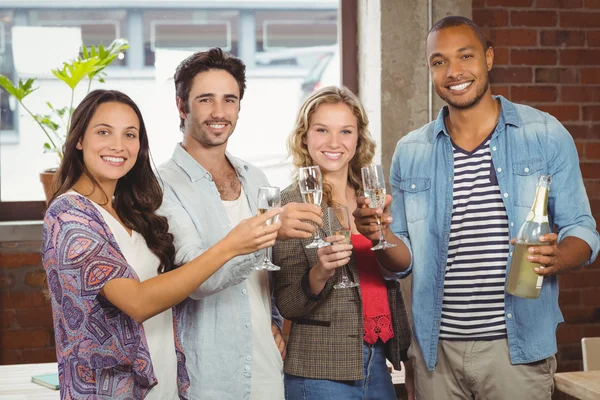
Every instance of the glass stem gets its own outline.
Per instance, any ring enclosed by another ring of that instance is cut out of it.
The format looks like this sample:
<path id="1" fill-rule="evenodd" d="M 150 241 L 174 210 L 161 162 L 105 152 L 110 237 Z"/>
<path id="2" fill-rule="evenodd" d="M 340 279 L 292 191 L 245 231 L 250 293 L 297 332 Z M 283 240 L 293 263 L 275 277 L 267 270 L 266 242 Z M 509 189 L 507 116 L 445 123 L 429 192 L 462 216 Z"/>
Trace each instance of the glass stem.
<path id="1" fill-rule="evenodd" d="M 271 247 L 269 247 L 265 249 L 265 259 L 264 264 L 268 264 L 271 263 L 271 254 L 270 256 Z"/>
<path id="2" fill-rule="evenodd" d="M 384 237 L 381 225 L 380 217 L 378 216 L 376 216 L 377 223 L 379 232 L 379 242 L 383 242 L 384 241 Z"/>
<path id="3" fill-rule="evenodd" d="M 344 265 L 341 269 L 341 277 L 340 281 L 343 283 L 350 281 L 346 271 L 347 265 Z"/>

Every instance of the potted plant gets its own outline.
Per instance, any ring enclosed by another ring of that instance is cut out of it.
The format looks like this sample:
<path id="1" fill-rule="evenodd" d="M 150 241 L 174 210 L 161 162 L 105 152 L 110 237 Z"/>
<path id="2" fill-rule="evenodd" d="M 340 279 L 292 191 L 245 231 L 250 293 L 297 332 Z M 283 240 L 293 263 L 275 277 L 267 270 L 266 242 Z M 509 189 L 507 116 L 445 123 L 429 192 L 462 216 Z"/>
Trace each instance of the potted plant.
<path id="1" fill-rule="evenodd" d="M 103 45 L 86 47 L 82 46 L 81 55 L 76 59 L 63 63 L 62 68 L 57 68 L 52 70 L 53 75 L 67 85 L 71 91 L 71 105 L 59 108 L 53 106 L 51 102 L 45 102 L 49 109 L 48 114 L 34 114 L 22 101 L 39 87 L 33 87 L 37 78 L 30 78 L 25 81 L 20 79 L 17 85 L 4 75 L 0 74 L 0 86 L 10 94 L 15 97 L 21 106 L 37 123 L 48 140 L 44 144 L 44 152 L 52 152 L 57 154 L 59 161 L 63 158 L 63 146 L 70 124 L 73 111 L 73 104 L 76 88 L 86 77 L 88 82 L 86 95 L 90 90 L 93 79 L 103 82 L 106 75 L 103 71 L 121 53 L 129 48 L 127 39 L 115 39 L 106 49 Z M 57 168 L 53 167 L 40 173 L 40 180 L 43 184 L 47 202 L 51 196 L 52 181 Z"/>

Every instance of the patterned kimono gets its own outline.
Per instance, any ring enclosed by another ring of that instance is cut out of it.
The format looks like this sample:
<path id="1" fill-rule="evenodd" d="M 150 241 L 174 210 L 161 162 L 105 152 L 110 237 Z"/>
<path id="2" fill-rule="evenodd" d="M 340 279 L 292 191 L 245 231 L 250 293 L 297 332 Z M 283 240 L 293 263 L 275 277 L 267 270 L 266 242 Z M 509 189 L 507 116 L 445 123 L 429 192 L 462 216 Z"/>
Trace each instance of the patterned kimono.
<path id="1" fill-rule="evenodd" d="M 121 311 L 98 293 L 110 279 L 120 278 L 139 279 L 132 268 L 128 265 L 103 217 L 89 200 L 81 196 L 63 195 L 51 204 L 45 215 L 42 248 L 42 261 L 47 274 L 52 305 L 61 399 L 111 399 L 124 400 L 143 399 L 157 382 L 152 365 L 143 326 Z M 186 391 L 189 386 L 189 379 L 185 365 L 185 357 L 180 343 L 176 309 L 173 309 L 177 366 L 177 380 L 180 399 L 187 399 Z"/>

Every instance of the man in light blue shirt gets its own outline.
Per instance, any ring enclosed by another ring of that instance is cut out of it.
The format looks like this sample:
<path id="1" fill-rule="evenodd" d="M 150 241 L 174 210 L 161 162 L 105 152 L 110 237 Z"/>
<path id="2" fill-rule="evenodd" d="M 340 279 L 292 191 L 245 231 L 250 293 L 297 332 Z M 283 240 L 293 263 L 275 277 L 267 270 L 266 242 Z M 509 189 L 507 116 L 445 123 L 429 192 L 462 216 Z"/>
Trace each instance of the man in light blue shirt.
<path id="1" fill-rule="evenodd" d="M 177 253 L 176 260 L 183 263 L 193 259 L 220 240 L 240 221 L 257 213 L 256 203 L 259 186 L 269 186 L 265 175 L 255 167 L 226 152 L 227 142 L 234 130 L 245 88 L 245 66 L 240 60 L 216 48 L 208 51 L 195 53 L 180 64 L 175 74 L 175 84 L 183 141 L 177 145 L 171 159 L 158 169 L 164 188 L 164 200 L 159 212 L 168 218 Z M 264 251 L 232 259 L 196 290 L 180 307 L 179 317 L 182 323 L 182 340 L 190 382 L 189 399 L 283 400 L 282 360 L 285 356 L 285 344 L 281 336 L 282 318 L 274 305 L 268 272 L 252 270 L 262 261 Z M 313 205 L 295 203 L 285 207 L 280 215 L 282 225 L 277 238 L 310 237 L 315 228 L 308 221 L 321 225 L 320 208 Z"/>
<path id="2" fill-rule="evenodd" d="M 393 200 L 388 198 L 385 210 L 358 209 L 355 214 L 358 230 L 375 242 L 378 238 L 374 213 L 382 213 L 386 226 L 386 239 L 398 247 L 377 252 L 378 259 L 385 268 L 412 274 L 413 343 L 408 353 L 414 365 L 416 399 L 550 399 L 553 389 L 553 377 L 556 367 L 556 329 L 563 320 L 558 304 L 558 275 L 595 261 L 600 247 L 600 241 L 583 182 L 573 138 L 553 116 L 533 108 L 512 103 L 501 96 L 491 96 L 488 76 L 493 64 L 493 49 L 488 46 L 478 27 L 465 17 L 447 17 L 434 25 L 427 38 L 427 60 L 436 93 L 449 104 L 441 110 L 436 120 L 408 134 L 399 141 L 393 158 L 390 175 Z M 534 200 L 539 175 L 552 175 L 552 183 L 548 205 L 550 223 L 556 232 L 541 236 L 542 246 L 529 248 L 531 262 L 545 266 L 534 271 L 545 277 L 539 299 L 525 299 L 505 293 L 504 286 L 514 247 L 509 239 L 515 237 Z"/>

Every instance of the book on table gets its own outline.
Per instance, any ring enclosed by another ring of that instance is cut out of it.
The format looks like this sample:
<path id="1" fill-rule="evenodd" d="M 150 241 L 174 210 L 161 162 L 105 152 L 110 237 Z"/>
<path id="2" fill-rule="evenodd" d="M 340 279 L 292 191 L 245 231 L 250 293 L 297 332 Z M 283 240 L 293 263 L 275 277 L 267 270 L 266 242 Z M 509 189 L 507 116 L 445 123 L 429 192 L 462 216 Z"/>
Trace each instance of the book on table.
<path id="1" fill-rule="evenodd" d="M 48 374 L 32 376 L 31 379 L 32 382 L 48 388 L 50 389 L 57 390 L 59 389 L 59 384 L 58 373 L 52 373 Z"/>

